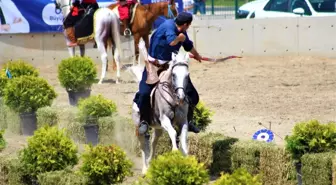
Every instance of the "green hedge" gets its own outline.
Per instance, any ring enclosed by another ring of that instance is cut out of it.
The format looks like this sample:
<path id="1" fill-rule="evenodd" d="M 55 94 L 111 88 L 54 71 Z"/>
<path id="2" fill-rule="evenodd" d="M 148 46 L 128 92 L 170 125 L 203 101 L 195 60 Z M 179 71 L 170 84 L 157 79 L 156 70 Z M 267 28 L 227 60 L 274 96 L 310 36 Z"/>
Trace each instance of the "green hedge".
<path id="1" fill-rule="evenodd" d="M 332 163 L 335 156 L 335 155 L 334 151 L 333 153 L 327 153 L 307 154 L 303 155 L 301 159 L 302 166 L 301 170 L 302 174 L 302 180 L 303 184 L 311 185 L 331 185 L 332 183 L 332 173 L 333 175 L 332 168 L 333 164 Z"/>

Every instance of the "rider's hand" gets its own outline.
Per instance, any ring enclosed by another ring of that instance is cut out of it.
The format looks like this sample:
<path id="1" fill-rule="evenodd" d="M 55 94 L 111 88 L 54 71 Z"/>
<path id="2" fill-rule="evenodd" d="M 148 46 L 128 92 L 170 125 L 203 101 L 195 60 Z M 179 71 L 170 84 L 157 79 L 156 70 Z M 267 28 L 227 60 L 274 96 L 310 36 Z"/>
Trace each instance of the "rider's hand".
<path id="1" fill-rule="evenodd" d="M 186 38 L 186 36 L 182 33 L 180 33 L 177 37 L 180 42 L 184 42 Z"/>
<path id="2" fill-rule="evenodd" d="M 202 56 L 198 54 L 194 56 L 194 59 L 201 63 L 202 59 Z"/>

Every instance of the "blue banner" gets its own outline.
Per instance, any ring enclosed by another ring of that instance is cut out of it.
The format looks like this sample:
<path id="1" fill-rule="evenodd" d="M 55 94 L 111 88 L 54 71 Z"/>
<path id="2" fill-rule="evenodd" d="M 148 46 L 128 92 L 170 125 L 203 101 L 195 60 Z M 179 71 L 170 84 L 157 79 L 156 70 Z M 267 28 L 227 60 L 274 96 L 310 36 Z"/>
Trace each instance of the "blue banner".
<path id="1" fill-rule="evenodd" d="M 25 33 L 35 33 L 56 32 L 60 32 L 63 30 L 62 26 L 63 16 L 61 12 L 56 12 L 55 7 L 54 0 L 0 0 L 0 34 Z M 100 7 L 105 7 L 114 3 L 116 3 L 116 0 L 97 0 Z M 179 12 L 183 10 L 182 0 L 175 0 Z M 162 16 L 155 21 L 154 26 L 155 28 L 166 18 Z M 141 4 L 145 4 L 154 3 L 158 0 L 141 0 Z"/>

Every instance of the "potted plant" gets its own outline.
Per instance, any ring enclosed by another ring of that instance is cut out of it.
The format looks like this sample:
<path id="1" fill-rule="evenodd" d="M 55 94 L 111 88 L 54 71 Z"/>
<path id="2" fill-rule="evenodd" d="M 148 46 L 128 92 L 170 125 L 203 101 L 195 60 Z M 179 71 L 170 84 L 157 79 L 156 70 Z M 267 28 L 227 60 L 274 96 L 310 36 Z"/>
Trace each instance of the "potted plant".
<path id="1" fill-rule="evenodd" d="M 97 74 L 97 70 L 95 65 L 93 61 L 88 57 L 82 57 L 76 56 L 72 57 L 62 60 L 58 67 L 58 78 L 61 84 L 61 86 L 65 88 L 68 94 L 69 100 L 70 105 L 75 106 L 77 105 L 79 99 L 89 97 L 91 93 L 91 86 L 95 81 Z"/>
<path id="2" fill-rule="evenodd" d="M 79 115 L 80 119 L 84 124 L 85 135 L 86 137 L 87 143 L 92 143 L 92 145 L 97 145 L 99 141 L 98 142 L 98 137 L 99 129 L 98 122 L 99 118 L 104 117 L 111 116 L 113 112 L 114 113 L 117 112 L 117 108 L 116 104 L 112 101 L 105 98 L 101 95 L 96 95 L 98 96 L 91 96 L 85 99 L 80 99 L 78 103 Z"/>
<path id="3" fill-rule="evenodd" d="M 32 135 L 37 128 L 37 121 L 36 112 L 39 108 L 51 105 L 53 100 L 57 97 L 57 95 L 53 87 L 49 85 L 45 79 L 39 77 L 31 76 L 19 76 L 21 77 L 14 78 L 8 81 L 6 88 L 4 90 L 4 94 L 3 98 L 6 105 L 14 111 L 19 113 L 21 121 L 21 131 L 23 135 Z"/>
<path id="4" fill-rule="evenodd" d="M 39 72 L 38 71 L 35 67 L 28 63 L 22 60 L 18 60 L 14 61 L 10 61 L 4 64 L 1 71 L 0 72 L 0 97 L 3 96 L 3 92 L 6 85 L 9 79 L 10 79 L 22 76 L 33 76 L 37 77 L 39 76 Z"/>

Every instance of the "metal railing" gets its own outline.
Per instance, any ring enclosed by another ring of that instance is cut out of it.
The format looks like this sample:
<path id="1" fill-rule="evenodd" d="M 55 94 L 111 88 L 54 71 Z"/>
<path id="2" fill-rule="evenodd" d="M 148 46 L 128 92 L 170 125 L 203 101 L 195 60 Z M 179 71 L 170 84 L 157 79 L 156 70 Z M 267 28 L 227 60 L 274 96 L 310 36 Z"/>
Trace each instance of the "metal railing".
<path id="1" fill-rule="evenodd" d="M 205 14 L 200 14 L 199 10 L 195 16 L 201 19 L 235 19 L 239 7 L 248 2 L 253 0 L 205 0 L 206 7 L 205 10 Z M 197 4 L 197 0 L 193 0 L 196 2 Z"/>

